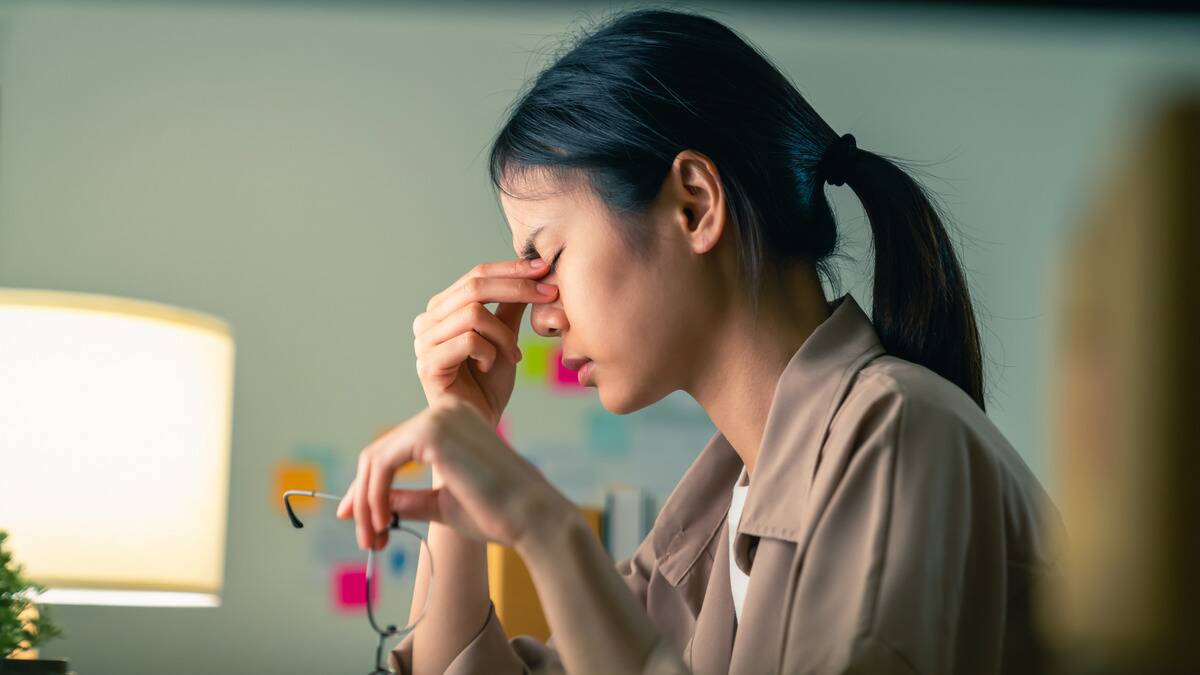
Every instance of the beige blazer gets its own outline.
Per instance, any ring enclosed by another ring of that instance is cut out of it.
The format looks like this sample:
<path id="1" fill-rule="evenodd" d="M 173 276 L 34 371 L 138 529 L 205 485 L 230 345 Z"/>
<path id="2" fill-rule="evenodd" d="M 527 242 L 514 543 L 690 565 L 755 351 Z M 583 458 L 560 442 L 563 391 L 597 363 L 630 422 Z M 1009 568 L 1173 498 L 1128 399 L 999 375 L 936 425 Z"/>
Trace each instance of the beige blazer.
<path id="1" fill-rule="evenodd" d="M 792 358 L 779 379 L 730 560 L 725 523 L 733 486 L 743 465 L 721 433 L 713 436 L 665 502 L 650 532 L 632 557 L 615 566 L 661 635 L 645 673 L 935 673 L 1037 673 L 1040 653 L 1030 625 L 1033 588 L 1054 571 L 1053 543 L 1061 526 L 1059 515 L 1037 479 L 987 416 L 961 389 L 924 367 L 886 354 L 867 316 L 847 294 Z M 564 673 L 552 645 L 522 635 L 508 641 L 493 611 L 484 626 L 448 668 L 447 673 Z M 741 626 L 736 622 L 729 580 L 731 563 L 750 573 Z M 410 673 L 412 636 L 393 649 L 389 665 L 398 672 Z"/>

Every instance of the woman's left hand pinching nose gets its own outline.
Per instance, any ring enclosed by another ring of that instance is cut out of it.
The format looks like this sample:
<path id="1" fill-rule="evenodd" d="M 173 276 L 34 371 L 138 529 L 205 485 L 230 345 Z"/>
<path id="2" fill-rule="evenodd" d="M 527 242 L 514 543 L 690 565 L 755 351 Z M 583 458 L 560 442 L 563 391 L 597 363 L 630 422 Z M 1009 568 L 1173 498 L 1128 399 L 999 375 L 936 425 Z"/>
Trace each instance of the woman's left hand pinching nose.
<path id="1" fill-rule="evenodd" d="M 540 472 L 505 443 L 474 407 L 456 397 L 446 397 L 383 435 L 360 453 L 356 476 L 338 506 L 337 518 L 354 518 L 359 547 L 381 549 L 387 542 L 388 526 L 394 512 L 402 520 L 424 520 L 445 524 L 467 537 L 483 541 L 491 541 L 518 548 L 575 509 L 568 499 L 550 484 Z M 442 477 L 442 485 L 434 489 L 392 489 L 395 471 L 410 461 L 433 465 Z"/>

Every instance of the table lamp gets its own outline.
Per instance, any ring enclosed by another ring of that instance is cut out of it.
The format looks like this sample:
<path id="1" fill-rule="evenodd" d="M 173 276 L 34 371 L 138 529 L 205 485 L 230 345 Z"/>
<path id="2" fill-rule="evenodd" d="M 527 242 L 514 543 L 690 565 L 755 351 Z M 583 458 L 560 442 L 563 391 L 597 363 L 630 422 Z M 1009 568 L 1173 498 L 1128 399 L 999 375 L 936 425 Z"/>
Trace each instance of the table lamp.
<path id="1" fill-rule="evenodd" d="M 217 318 L 167 305 L 110 296 L 29 289 L 0 289 L 0 526 L 8 531 L 10 547 L 30 578 L 47 588 L 39 603 L 153 606 L 218 606 L 223 579 L 232 407 L 234 347 L 229 326 Z"/>

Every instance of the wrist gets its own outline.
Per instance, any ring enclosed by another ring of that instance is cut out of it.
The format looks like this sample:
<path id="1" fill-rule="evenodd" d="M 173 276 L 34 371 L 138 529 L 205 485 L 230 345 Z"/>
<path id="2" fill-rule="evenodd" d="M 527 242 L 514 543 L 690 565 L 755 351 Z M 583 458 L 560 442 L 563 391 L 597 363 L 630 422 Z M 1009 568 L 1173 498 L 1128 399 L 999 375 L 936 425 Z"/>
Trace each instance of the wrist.
<path id="1" fill-rule="evenodd" d="M 537 500 L 526 507 L 524 515 L 525 527 L 521 530 L 521 534 L 513 544 L 513 548 L 528 564 L 537 559 L 556 558 L 567 544 L 578 532 L 584 531 L 591 536 L 591 531 L 578 508 L 568 500 L 556 494 L 557 499 Z"/>

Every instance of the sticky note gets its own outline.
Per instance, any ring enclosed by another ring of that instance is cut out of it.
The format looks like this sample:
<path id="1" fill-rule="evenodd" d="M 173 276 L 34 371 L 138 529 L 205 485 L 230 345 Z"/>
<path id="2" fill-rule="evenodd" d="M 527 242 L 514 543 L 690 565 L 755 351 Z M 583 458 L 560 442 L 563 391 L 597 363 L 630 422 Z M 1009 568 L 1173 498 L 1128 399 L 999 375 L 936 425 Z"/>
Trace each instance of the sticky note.
<path id="1" fill-rule="evenodd" d="M 426 465 L 414 461 L 410 461 L 397 469 L 394 475 L 394 479 L 401 480 L 409 480 L 421 477 L 425 474 Z"/>
<path id="2" fill-rule="evenodd" d="M 497 426 L 496 431 L 498 436 L 507 443 L 509 442 L 508 433 L 508 428 L 509 426 L 506 417 L 502 416 Z"/>
<path id="3" fill-rule="evenodd" d="M 588 411 L 585 417 L 585 443 L 588 450 L 594 453 L 604 455 L 624 455 L 628 453 L 629 447 L 629 433 L 627 421 L 624 417 L 612 414 L 600 408 Z"/>
<path id="4" fill-rule="evenodd" d="M 532 340 L 519 343 L 519 347 L 522 353 L 522 359 L 518 364 L 518 374 L 535 381 L 544 381 L 551 369 L 553 354 L 553 343 L 548 341 Z"/>
<path id="5" fill-rule="evenodd" d="M 389 561 L 389 566 L 393 574 L 401 574 L 405 569 L 407 562 L 407 553 L 402 549 L 396 549 L 391 555 Z"/>
<path id="6" fill-rule="evenodd" d="M 317 463 L 307 462 L 283 461 L 276 464 L 274 475 L 273 488 L 270 499 L 275 508 L 281 512 L 284 508 L 282 494 L 288 490 L 310 490 L 315 491 L 322 490 L 321 477 L 321 468 Z M 304 497 L 292 498 L 292 506 L 298 512 L 311 512 L 319 510 L 321 500 Z"/>
<path id="7" fill-rule="evenodd" d="M 578 373 L 565 367 L 562 361 L 562 349 L 555 349 L 553 360 L 555 364 L 554 371 L 550 378 L 550 382 L 555 389 L 566 390 L 578 390 L 583 389 L 578 380 Z"/>
<path id="8" fill-rule="evenodd" d="M 357 612 L 364 609 L 367 601 L 366 584 L 366 563 L 352 562 L 335 565 L 331 571 L 333 601 L 334 609 L 340 612 Z M 379 575 L 372 582 L 371 597 L 372 602 L 376 602 L 378 598 Z"/>
<path id="9" fill-rule="evenodd" d="M 352 476 L 348 477 L 340 476 L 340 464 L 337 449 L 330 443 L 302 443 L 295 446 L 289 454 L 289 459 L 298 462 L 315 464 L 320 467 L 322 490 L 333 490 L 344 488 Z"/>

